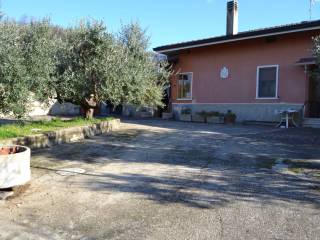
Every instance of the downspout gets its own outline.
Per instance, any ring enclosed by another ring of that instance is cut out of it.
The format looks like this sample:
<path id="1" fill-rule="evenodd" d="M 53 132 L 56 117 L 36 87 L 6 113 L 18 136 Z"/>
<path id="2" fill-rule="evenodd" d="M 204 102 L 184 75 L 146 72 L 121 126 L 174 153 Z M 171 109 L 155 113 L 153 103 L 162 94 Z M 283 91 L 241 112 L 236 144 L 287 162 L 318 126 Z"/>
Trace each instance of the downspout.
<path id="1" fill-rule="evenodd" d="M 307 110 L 306 108 L 309 101 L 309 94 L 310 82 L 308 69 L 308 65 L 306 63 L 304 66 L 304 71 L 306 80 L 305 87 L 305 102 L 303 107 L 303 111 L 302 122 L 307 115 Z"/>

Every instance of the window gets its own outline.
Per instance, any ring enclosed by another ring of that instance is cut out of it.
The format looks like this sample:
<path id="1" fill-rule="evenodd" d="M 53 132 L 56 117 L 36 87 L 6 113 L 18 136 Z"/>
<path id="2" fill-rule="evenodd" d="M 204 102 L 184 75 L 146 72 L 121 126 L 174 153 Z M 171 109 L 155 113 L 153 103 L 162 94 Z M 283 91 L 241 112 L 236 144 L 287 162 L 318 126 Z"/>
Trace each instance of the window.
<path id="1" fill-rule="evenodd" d="M 178 75 L 178 99 L 184 99 L 191 100 L 192 98 L 192 73 L 183 73 Z"/>
<path id="2" fill-rule="evenodd" d="M 273 65 L 275 66 L 262 66 L 258 67 L 257 72 L 257 98 L 262 98 L 268 99 L 277 98 L 278 96 L 278 65 Z"/>

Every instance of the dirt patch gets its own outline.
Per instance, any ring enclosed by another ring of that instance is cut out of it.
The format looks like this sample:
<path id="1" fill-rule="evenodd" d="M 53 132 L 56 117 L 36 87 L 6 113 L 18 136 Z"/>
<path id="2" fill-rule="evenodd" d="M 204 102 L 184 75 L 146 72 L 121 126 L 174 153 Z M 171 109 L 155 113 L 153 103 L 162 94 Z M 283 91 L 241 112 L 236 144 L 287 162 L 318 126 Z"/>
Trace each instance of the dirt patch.
<path id="1" fill-rule="evenodd" d="M 29 189 L 30 185 L 31 184 L 25 184 L 25 185 L 13 187 L 10 189 L 13 191 L 13 195 L 7 198 L 7 200 L 9 200 L 20 197 L 21 196 Z"/>

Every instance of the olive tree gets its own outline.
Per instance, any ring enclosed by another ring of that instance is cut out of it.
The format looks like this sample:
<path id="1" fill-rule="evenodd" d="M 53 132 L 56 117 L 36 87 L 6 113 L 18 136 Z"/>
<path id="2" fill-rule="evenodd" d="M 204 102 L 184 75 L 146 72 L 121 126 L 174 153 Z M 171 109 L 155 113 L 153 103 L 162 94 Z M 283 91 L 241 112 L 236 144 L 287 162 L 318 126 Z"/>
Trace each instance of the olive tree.
<path id="1" fill-rule="evenodd" d="M 161 61 L 156 58 L 154 53 L 148 51 L 149 43 L 149 39 L 145 31 L 140 27 L 138 23 L 132 23 L 122 27 L 119 36 L 119 40 L 125 52 L 125 60 L 124 72 L 122 80 L 122 86 L 123 96 L 122 103 L 125 103 L 137 105 L 152 106 L 154 107 L 162 105 L 162 102 L 164 87 L 167 82 L 171 72 L 167 62 L 164 60 Z"/>
<path id="2" fill-rule="evenodd" d="M 11 113 L 18 117 L 22 117 L 27 112 L 32 100 L 47 101 L 54 92 L 49 86 L 49 83 L 56 66 L 55 51 L 58 44 L 49 21 L 45 20 L 37 22 L 32 22 L 28 24 L 21 24 L 8 20 L 4 20 L 0 22 L 0 57 L 1 61 L 0 68 L 0 112 L 6 114 Z"/>
<path id="3" fill-rule="evenodd" d="M 53 83 L 57 96 L 58 102 L 69 102 L 77 105 L 81 105 L 86 111 L 86 117 L 91 118 L 93 113 L 92 109 L 102 100 L 108 98 L 112 87 L 116 90 L 116 82 L 121 75 L 119 71 L 121 64 L 122 49 L 117 44 L 114 36 L 106 31 L 106 28 L 102 22 L 82 22 L 75 27 L 66 30 L 66 43 L 63 50 L 62 48 L 57 54 L 59 61 L 56 71 L 56 75 Z"/>
<path id="4" fill-rule="evenodd" d="M 166 83 L 170 73 L 167 63 L 155 61 L 153 54 L 148 51 L 149 39 L 139 25 L 135 23 L 123 26 L 118 35 L 109 33 L 102 22 L 90 21 L 82 21 L 78 25 L 64 29 L 54 26 L 47 20 L 18 23 L 3 19 L 0 23 L 0 113 L 11 113 L 20 118 L 27 112 L 32 100 L 40 100 L 45 102 L 55 97 L 60 103 L 68 102 L 80 105 L 85 109 L 87 118 L 93 117 L 93 109 L 102 101 L 109 101 L 115 104 L 127 104 L 157 106 L 161 105 L 164 84 Z"/>
<path id="5" fill-rule="evenodd" d="M 0 22 L 0 62 L 1 60 L 0 69 L 0 112 L 6 114 L 11 112 L 20 117 L 26 110 L 26 103 L 29 97 L 29 86 L 28 81 L 25 76 L 27 75 L 27 70 L 24 61 L 23 53 L 21 47 L 22 39 L 20 33 L 24 30 L 14 22 Z"/>
<path id="6" fill-rule="evenodd" d="M 163 92 L 163 84 L 167 81 L 169 74 L 164 65 L 160 65 L 153 59 L 151 54 L 147 51 L 148 39 L 145 34 L 137 24 L 131 24 L 123 27 L 118 37 L 106 31 L 105 25 L 101 22 L 82 22 L 81 24 L 71 29 L 67 29 L 67 42 L 65 50 L 58 54 L 59 58 L 59 63 L 55 82 L 55 89 L 57 93 L 57 97 L 60 102 L 70 102 L 81 106 L 85 109 L 87 118 L 91 118 L 93 114 L 93 108 L 102 101 L 109 101 L 115 104 L 156 105 L 161 105 L 161 101 Z"/>
<path id="7" fill-rule="evenodd" d="M 313 81 L 316 87 L 318 87 L 320 83 L 320 36 L 313 38 L 313 47 L 312 52 L 313 50 L 313 55 L 315 56 L 316 60 L 316 66 L 312 68 L 311 73 L 311 81 Z"/>

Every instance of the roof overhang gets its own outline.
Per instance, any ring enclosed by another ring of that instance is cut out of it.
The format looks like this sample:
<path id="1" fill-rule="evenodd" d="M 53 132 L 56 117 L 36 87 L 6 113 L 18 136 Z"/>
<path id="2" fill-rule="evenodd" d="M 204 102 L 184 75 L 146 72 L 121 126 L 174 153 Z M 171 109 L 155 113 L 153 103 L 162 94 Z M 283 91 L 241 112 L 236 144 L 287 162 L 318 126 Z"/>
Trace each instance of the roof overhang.
<path id="1" fill-rule="evenodd" d="M 307 58 L 302 58 L 298 60 L 295 64 L 297 66 L 304 66 L 315 65 L 316 63 L 316 58 L 314 57 L 311 57 Z"/>
<path id="2" fill-rule="evenodd" d="M 224 36 L 194 41 L 169 45 L 160 47 L 154 48 L 154 52 L 155 51 L 162 54 L 169 54 L 173 52 L 176 52 L 189 49 L 209 46 L 221 44 L 241 41 L 253 39 L 283 35 L 294 33 L 304 32 L 316 30 L 320 30 L 320 21 L 316 21 L 308 24 L 307 23 L 299 24 L 291 28 L 289 27 L 272 28 L 270 29 L 253 31 L 243 32 L 236 35 L 228 36 Z"/>

